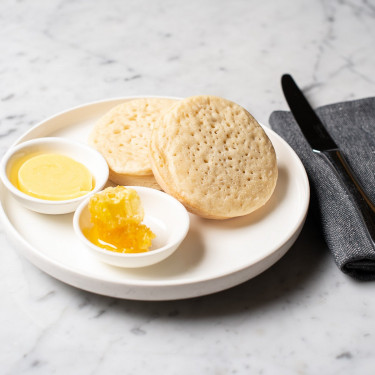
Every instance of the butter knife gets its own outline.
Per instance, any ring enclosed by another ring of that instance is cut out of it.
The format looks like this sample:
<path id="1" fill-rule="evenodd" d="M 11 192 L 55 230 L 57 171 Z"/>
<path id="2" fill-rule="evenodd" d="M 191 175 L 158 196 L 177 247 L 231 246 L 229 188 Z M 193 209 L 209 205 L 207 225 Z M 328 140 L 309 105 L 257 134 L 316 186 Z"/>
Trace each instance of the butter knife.
<path id="1" fill-rule="evenodd" d="M 307 100 L 292 78 L 288 73 L 282 76 L 281 83 L 284 95 L 293 115 L 303 134 L 314 152 L 324 159 L 333 169 L 341 180 L 345 187 L 349 196 L 357 210 L 360 217 L 362 218 L 363 224 L 367 231 L 368 236 L 375 247 L 375 206 L 367 196 L 348 163 L 345 159 L 340 150 Z"/>

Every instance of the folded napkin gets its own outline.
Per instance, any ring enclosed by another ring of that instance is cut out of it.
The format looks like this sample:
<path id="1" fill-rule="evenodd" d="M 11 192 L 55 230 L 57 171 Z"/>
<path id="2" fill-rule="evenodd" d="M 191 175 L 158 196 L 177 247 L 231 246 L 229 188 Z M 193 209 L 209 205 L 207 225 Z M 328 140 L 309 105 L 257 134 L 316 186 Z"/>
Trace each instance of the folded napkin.
<path id="1" fill-rule="evenodd" d="M 320 220 L 324 237 L 338 267 L 347 274 L 359 280 L 375 280 L 375 249 L 371 241 L 366 234 L 360 218 L 346 192 L 345 188 L 331 167 L 318 154 L 314 153 L 304 137 L 291 112 L 277 111 L 271 114 L 269 121 L 271 128 L 284 138 L 299 156 L 308 174 L 311 190 L 311 205 Z M 329 105 L 318 108 L 316 112 L 348 162 L 369 198 L 375 205 L 375 97 Z"/>

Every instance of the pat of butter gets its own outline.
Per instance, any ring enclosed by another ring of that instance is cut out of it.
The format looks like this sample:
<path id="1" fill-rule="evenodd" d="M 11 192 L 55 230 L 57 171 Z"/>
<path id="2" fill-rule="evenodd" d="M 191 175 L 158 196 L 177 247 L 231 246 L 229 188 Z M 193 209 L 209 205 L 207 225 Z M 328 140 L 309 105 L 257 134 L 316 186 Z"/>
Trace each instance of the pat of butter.
<path id="1" fill-rule="evenodd" d="M 18 189 L 31 196 L 41 199 L 58 201 L 61 200 L 73 199 L 84 195 L 93 189 L 93 177 L 87 168 L 82 164 L 67 156 L 59 154 L 47 153 L 45 154 L 33 155 L 25 160 L 18 169 Z"/>

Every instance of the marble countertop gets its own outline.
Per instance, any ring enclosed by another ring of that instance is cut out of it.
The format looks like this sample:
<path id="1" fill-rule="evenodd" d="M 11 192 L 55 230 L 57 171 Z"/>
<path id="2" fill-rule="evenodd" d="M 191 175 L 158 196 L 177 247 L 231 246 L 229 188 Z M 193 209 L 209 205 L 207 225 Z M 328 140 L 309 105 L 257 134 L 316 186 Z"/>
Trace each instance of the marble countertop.
<path id="1" fill-rule="evenodd" d="M 58 112 L 87 102 L 114 97 L 146 94 L 184 97 L 201 93 L 223 96 L 244 106 L 262 123 L 267 126 L 272 110 L 287 109 L 280 87 L 280 78 L 283 73 L 292 73 L 314 106 L 375 95 L 375 1 L 320 0 L 257 1 L 253 0 L 127 1 L 39 0 L 30 2 L 3 0 L 0 5 L 1 32 L 0 79 L 0 155 L 32 125 Z M 309 215 L 301 234 L 289 252 L 277 263 L 259 276 L 234 288 L 209 296 L 180 301 L 152 302 L 121 300 L 89 293 L 69 286 L 47 275 L 30 263 L 11 246 L 4 229 L 0 226 L 0 333 L 0 374 L 343 374 L 373 374 L 375 366 L 375 312 L 374 283 L 356 282 L 339 271 L 321 238 L 315 223 Z"/>

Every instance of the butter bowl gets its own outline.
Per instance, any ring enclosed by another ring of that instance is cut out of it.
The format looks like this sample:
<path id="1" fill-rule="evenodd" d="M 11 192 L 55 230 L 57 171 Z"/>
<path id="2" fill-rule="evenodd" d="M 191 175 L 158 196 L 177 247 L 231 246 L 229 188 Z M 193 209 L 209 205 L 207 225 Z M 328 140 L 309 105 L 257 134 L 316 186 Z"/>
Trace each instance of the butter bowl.
<path id="1" fill-rule="evenodd" d="M 103 189 L 108 180 L 109 170 L 107 163 L 103 156 L 96 150 L 84 143 L 79 142 L 60 137 L 43 137 L 26 141 L 12 147 L 6 152 L 1 161 L 0 170 L 0 177 L 2 182 L 5 187 L 20 204 L 29 209 L 36 212 L 46 214 L 64 214 L 74 212 L 81 202 L 90 195 Z M 87 168 L 93 179 L 93 185 L 91 189 L 82 195 L 68 199 L 53 200 L 35 197 L 28 194 L 20 190 L 15 181 L 15 174 L 22 163 L 21 161 L 33 156 L 44 154 L 56 154 L 66 156 L 81 164 Z"/>
<path id="2" fill-rule="evenodd" d="M 156 235 L 152 242 L 152 245 L 149 251 L 138 253 L 122 253 L 104 249 L 96 245 L 87 238 L 84 233 L 86 229 L 92 225 L 90 221 L 90 213 L 88 207 L 90 197 L 86 198 L 80 205 L 74 213 L 73 222 L 74 230 L 79 239 L 90 253 L 100 261 L 108 264 L 112 266 L 127 268 L 136 268 L 148 266 L 158 263 L 165 259 L 174 253 L 186 236 L 188 232 L 190 224 L 189 214 L 184 206 L 177 200 L 171 196 L 161 191 L 152 188 L 136 186 L 128 186 L 137 192 L 141 200 L 144 212 L 144 218 L 142 222 Z"/>

